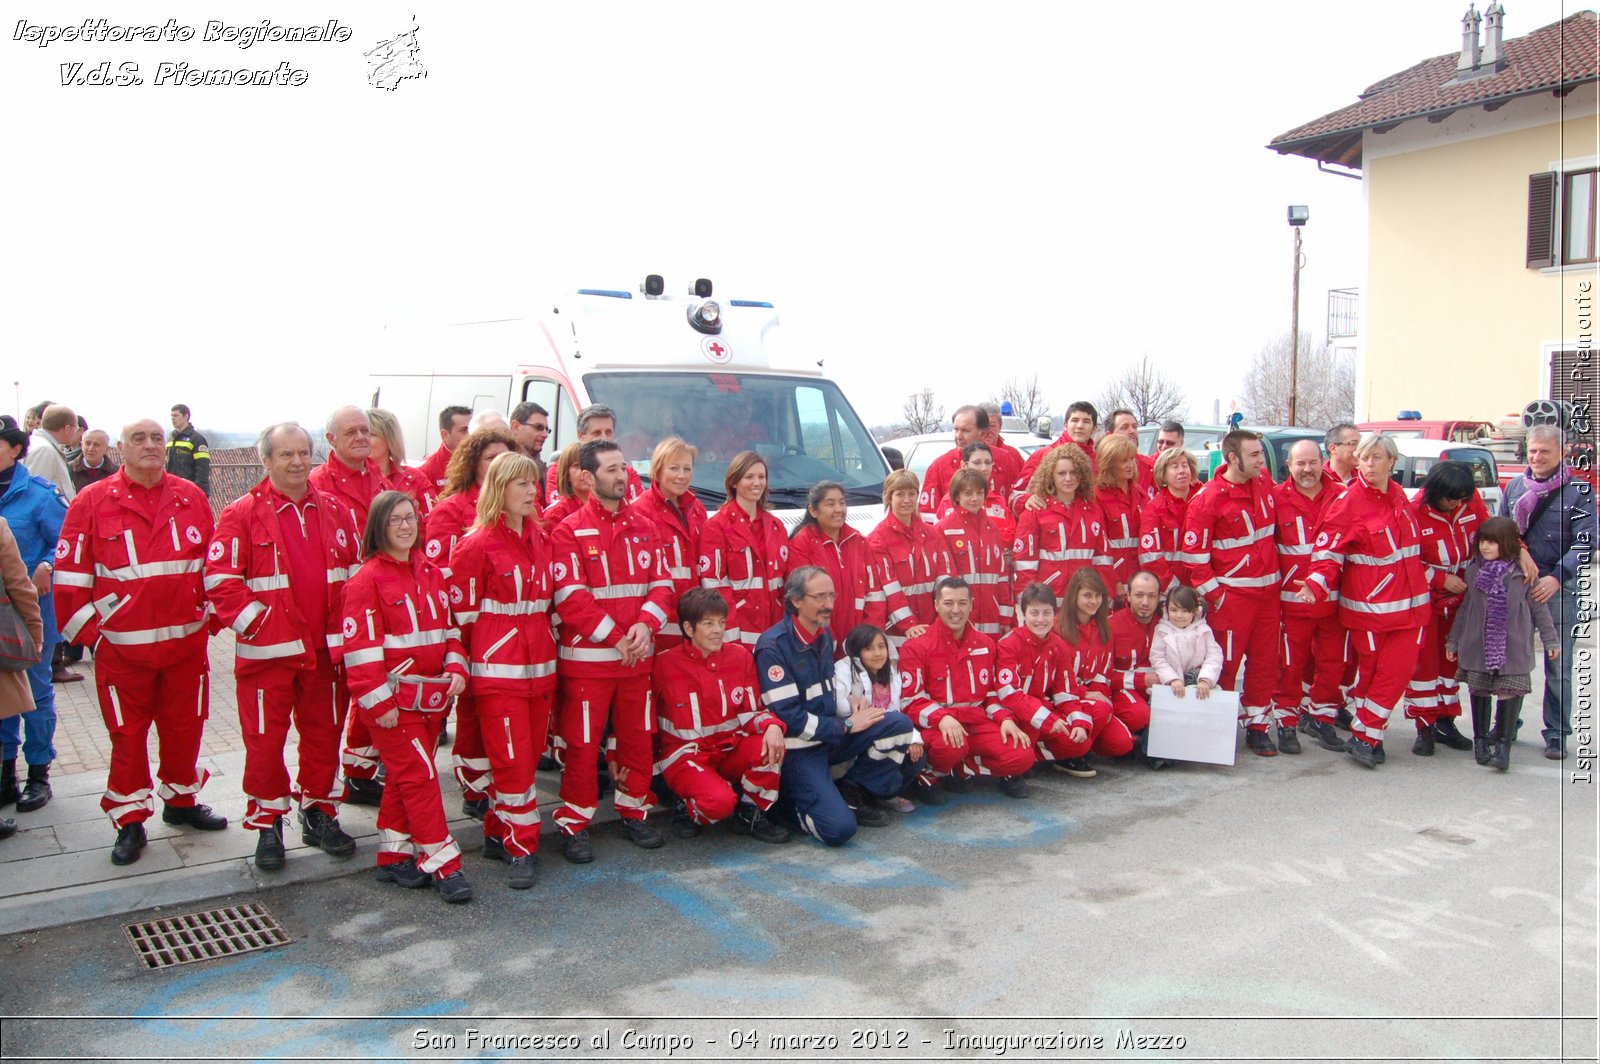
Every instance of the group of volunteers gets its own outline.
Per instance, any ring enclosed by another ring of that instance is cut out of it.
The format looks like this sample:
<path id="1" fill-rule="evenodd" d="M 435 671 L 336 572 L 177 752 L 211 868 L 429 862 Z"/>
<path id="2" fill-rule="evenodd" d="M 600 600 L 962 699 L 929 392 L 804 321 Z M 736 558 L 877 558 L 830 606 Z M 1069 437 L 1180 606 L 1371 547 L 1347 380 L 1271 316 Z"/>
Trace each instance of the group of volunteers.
<path id="1" fill-rule="evenodd" d="M 103 806 L 118 831 L 112 861 L 137 861 L 158 794 L 165 823 L 218 831 L 228 823 L 196 799 L 207 778 L 196 764 L 208 705 L 207 637 L 223 625 L 235 633 L 237 702 L 247 755 L 243 786 L 260 869 L 285 866 L 284 819 L 297 804 L 303 843 L 341 857 L 356 849 L 337 819 L 342 802 L 377 805 L 379 877 L 405 888 L 432 885 L 447 902 L 471 898 L 434 765 L 449 712 L 455 713 L 452 761 L 467 814 L 483 820 L 483 857 L 507 863 L 510 888 L 535 885 L 541 821 L 535 771 L 560 767 L 556 821 L 567 861 L 593 861 L 590 826 L 608 789 L 627 839 L 648 850 L 666 842 L 647 814 L 670 799 L 670 832 L 686 839 L 719 822 L 765 843 L 785 843 L 797 828 L 832 846 L 987 775 L 1015 799 L 1038 762 L 1079 778 L 1095 775 L 1088 756 L 1142 758 L 1154 685 L 1197 699 L 1237 686 L 1248 748 L 1260 756 L 1301 753 L 1297 730 L 1369 767 L 1384 761 L 1384 730 L 1398 705 L 1415 721 L 1419 756 L 1444 743 L 1505 769 L 1539 634 L 1552 658 L 1562 646 L 1546 604 L 1577 572 L 1549 512 L 1580 520 L 1554 431 L 1530 436 L 1530 471 L 1500 517 L 1489 517 L 1466 466 L 1441 461 L 1413 503 L 1393 480 L 1395 444 L 1343 424 L 1290 450 L 1286 482 L 1272 483 L 1258 436 L 1235 430 L 1221 440 L 1222 465 L 1205 485 L 1176 423 L 1163 424 L 1156 456 L 1139 454 L 1134 415 L 1073 403 L 1061 437 L 1025 458 L 1002 439 L 993 407 L 964 406 L 954 414 L 955 446 L 919 477 L 898 469 L 883 482 L 884 518 L 867 536 L 849 526 L 844 486 L 818 482 L 793 533 L 769 509 L 766 459 L 745 449 L 726 466 L 726 503 L 710 514 L 691 489 L 698 448 L 675 436 L 654 445 L 646 486 L 618 445 L 616 413 L 596 404 L 577 414 L 578 439 L 545 468 L 548 412 L 526 402 L 506 416 L 451 406 L 440 414 L 440 450 L 412 468 L 394 415 L 345 406 L 327 419 L 328 461 L 316 466 L 312 433 L 292 421 L 266 427 L 257 444 L 267 476 L 213 520 L 204 492 L 163 469 L 164 430 L 150 420 L 123 429 L 121 470 L 79 492 L 61 520 L 51 575 L 62 637 L 96 652 L 95 680 L 113 751 Z M 1462 681 L 1471 689 L 1473 739 L 1456 729 Z M 1546 705 L 1547 754 L 1562 756 L 1564 732 Z M 154 790 L 145 739 L 154 723 L 160 745 Z M 291 723 L 299 739 L 293 780 L 284 754 Z"/>

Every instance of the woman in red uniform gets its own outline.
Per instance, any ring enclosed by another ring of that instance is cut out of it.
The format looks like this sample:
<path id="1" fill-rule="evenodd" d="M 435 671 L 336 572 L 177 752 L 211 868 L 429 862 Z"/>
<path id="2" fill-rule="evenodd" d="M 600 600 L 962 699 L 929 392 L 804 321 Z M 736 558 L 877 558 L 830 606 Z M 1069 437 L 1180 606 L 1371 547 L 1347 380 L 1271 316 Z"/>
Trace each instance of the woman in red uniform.
<path id="1" fill-rule="evenodd" d="M 1108 434 L 1097 443 L 1098 467 L 1094 490 L 1094 499 L 1102 515 L 1111 572 L 1108 582 L 1116 602 L 1125 602 L 1129 580 L 1138 567 L 1141 511 L 1145 496 L 1139 484 L 1139 465 L 1136 445 L 1124 435 Z"/>
<path id="2" fill-rule="evenodd" d="M 553 477 L 555 482 L 556 501 L 549 504 L 542 515 L 545 526 L 552 529 L 585 504 L 589 496 L 587 477 L 578 465 L 581 444 L 573 443 L 563 449 L 554 465 Z"/>
<path id="3" fill-rule="evenodd" d="M 1153 477 L 1157 492 L 1140 512 L 1140 566 L 1157 577 L 1163 592 L 1190 581 L 1188 566 L 1182 562 L 1180 546 L 1186 513 L 1192 490 L 1198 486 L 1198 467 L 1192 455 L 1181 447 L 1170 447 L 1157 456 L 1153 469 Z"/>
<path id="4" fill-rule="evenodd" d="M 972 604 L 969 622 L 976 630 L 998 641 L 1012 629 L 1015 617 L 1006 553 L 1009 544 L 1002 529 L 989 514 L 986 504 L 988 483 L 984 475 L 971 468 L 962 468 L 952 477 L 949 490 L 956 505 L 939 520 L 935 528 L 949 554 L 954 574 L 966 580 L 971 590 Z"/>
<path id="5" fill-rule="evenodd" d="M 767 464 L 755 451 L 741 451 L 728 466 L 724 481 L 727 500 L 702 528 L 698 567 L 701 586 L 720 591 L 729 608 L 724 639 L 752 648 L 762 633 L 784 617 L 782 590 L 789 556 L 788 538 L 782 522 L 770 513 Z"/>
<path id="6" fill-rule="evenodd" d="M 1071 648 L 1072 685 L 1080 708 L 1091 716 L 1092 751 L 1103 756 L 1120 757 L 1132 751 L 1135 743 L 1134 731 L 1113 712 L 1109 679 L 1114 654 L 1109 625 L 1109 597 L 1104 581 L 1094 568 L 1082 568 L 1073 573 L 1067 585 L 1058 619 L 1058 632 Z M 1059 761 L 1052 766 L 1073 775 L 1094 775 L 1085 762 Z"/>
<path id="7" fill-rule="evenodd" d="M 460 851 L 447 826 L 432 752 L 450 699 L 465 690 L 467 671 L 464 650 L 449 610 L 449 596 L 443 574 L 414 547 L 419 539 L 417 506 L 402 492 L 383 491 L 372 503 L 361 547 L 366 560 L 345 586 L 342 611 L 342 660 L 353 707 L 365 718 L 388 773 L 377 819 L 380 839 L 377 861 L 382 879 L 407 887 L 421 887 L 431 880 L 444 900 L 452 903 L 469 901 L 473 893 L 461 869 Z"/>
<path id="8" fill-rule="evenodd" d="M 657 527 L 663 536 L 665 557 L 673 585 L 667 620 L 656 637 L 657 653 L 683 641 L 675 606 L 681 595 L 699 585 L 697 568 L 702 530 L 708 519 L 706 507 L 691 490 L 698 450 L 679 437 L 671 436 L 657 444 L 652 454 L 649 489 L 633 505 L 636 511 L 645 514 Z"/>
<path id="9" fill-rule="evenodd" d="M 1092 466 L 1086 453 L 1077 444 L 1069 443 L 1055 448 L 1038 464 L 1019 509 L 1016 538 L 1013 544 L 1014 592 L 1018 594 L 1034 581 L 1045 583 L 1055 595 L 1063 596 L 1070 577 L 1080 568 L 1100 566 L 1104 583 L 1111 569 L 1102 515 L 1095 503 Z"/>
<path id="10" fill-rule="evenodd" d="M 885 627 L 886 603 L 870 543 L 847 524 L 847 502 L 844 486 L 834 481 L 820 481 L 808 491 L 807 514 L 790 539 L 786 574 L 802 566 L 813 565 L 824 569 L 832 579 L 837 595 L 829 628 L 834 637 L 836 656 L 841 653 L 846 636 L 859 624 L 868 623 Z"/>
<path id="11" fill-rule="evenodd" d="M 908 470 L 897 470 L 885 479 L 883 487 L 886 515 L 867 538 L 876 555 L 886 603 L 888 637 L 897 651 L 909 638 L 914 638 L 937 620 L 933 606 L 933 587 L 938 578 L 951 574 L 951 562 L 932 525 L 924 522 L 919 511 L 919 485 L 916 475 Z"/>
<path id="12" fill-rule="evenodd" d="M 552 592 L 549 546 L 537 515 L 542 483 L 536 462 L 517 451 L 494 458 L 480 486 L 475 525 L 456 545 L 451 558 L 450 597 L 455 616 L 466 637 L 469 665 L 468 691 L 490 767 L 492 805 L 484 817 L 484 857 L 507 862 L 511 867 L 509 887 L 528 890 L 536 881 L 540 820 L 534 774 L 546 741 L 555 688 L 557 651 L 549 616 Z"/>
<path id="13" fill-rule="evenodd" d="M 432 507 L 437 500 L 437 488 L 433 481 L 416 468 L 406 464 L 403 436 L 397 417 L 387 410 L 374 408 L 366 411 L 371 430 L 371 449 L 368 456 L 377 464 L 380 473 L 394 488 L 409 496 L 417 505 L 424 528 Z"/>

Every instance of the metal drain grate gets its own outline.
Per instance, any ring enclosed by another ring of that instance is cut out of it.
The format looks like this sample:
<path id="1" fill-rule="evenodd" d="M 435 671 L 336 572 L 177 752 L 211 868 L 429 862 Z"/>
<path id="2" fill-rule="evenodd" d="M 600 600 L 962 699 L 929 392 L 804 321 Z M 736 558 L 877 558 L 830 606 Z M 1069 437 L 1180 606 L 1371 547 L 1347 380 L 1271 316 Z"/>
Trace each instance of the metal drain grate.
<path id="1" fill-rule="evenodd" d="M 290 943 L 291 938 L 264 905 L 252 903 L 125 925 L 124 930 L 145 968 L 156 969 L 240 954 Z"/>

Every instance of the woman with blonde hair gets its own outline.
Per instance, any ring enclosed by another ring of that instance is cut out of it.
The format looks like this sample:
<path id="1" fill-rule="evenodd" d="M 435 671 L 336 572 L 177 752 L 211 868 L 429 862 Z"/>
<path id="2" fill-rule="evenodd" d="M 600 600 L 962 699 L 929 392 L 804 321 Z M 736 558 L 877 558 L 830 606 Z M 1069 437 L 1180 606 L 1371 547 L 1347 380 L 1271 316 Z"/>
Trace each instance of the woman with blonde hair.
<path id="1" fill-rule="evenodd" d="M 373 408 L 366 411 L 371 431 L 371 449 L 368 456 L 377 464 L 380 473 L 393 487 L 412 498 L 425 522 L 437 498 L 436 489 L 431 479 L 415 468 L 407 465 L 403 435 L 399 422 L 394 414 L 384 409 Z"/>
<path id="2" fill-rule="evenodd" d="M 698 564 L 702 531 L 708 519 L 707 509 L 691 489 L 698 449 L 679 437 L 671 435 L 658 443 L 652 453 L 649 488 L 633 505 L 652 520 L 663 535 L 665 556 L 673 586 L 666 619 L 655 639 L 659 651 L 681 642 L 684 637 L 678 623 L 677 602 L 684 593 L 699 586 Z"/>
<path id="3" fill-rule="evenodd" d="M 1157 458 L 1153 472 L 1156 495 L 1140 512 L 1139 566 L 1155 575 L 1164 591 L 1190 582 L 1188 567 L 1182 560 L 1181 544 L 1183 527 L 1192 490 L 1199 485 L 1198 466 L 1193 456 L 1180 446 L 1165 449 Z"/>
<path id="4" fill-rule="evenodd" d="M 888 638 L 896 649 L 937 621 L 933 604 L 933 586 L 940 577 L 952 574 L 954 564 L 932 525 L 924 521 L 919 511 L 919 483 L 916 474 L 905 469 L 894 471 L 884 480 L 882 491 L 886 515 L 867 537 L 876 557 L 886 600 Z"/>
<path id="5" fill-rule="evenodd" d="M 1106 580 L 1111 570 L 1102 515 L 1095 503 L 1093 471 L 1087 452 L 1073 442 L 1054 447 L 1040 462 L 1028 484 L 1028 493 L 1020 509 L 1013 551 L 1013 592 L 1017 595 L 1034 581 L 1045 583 L 1058 597 L 1064 595 L 1071 576 L 1082 567 L 1095 566 Z"/>
<path id="6" fill-rule="evenodd" d="M 1136 445 L 1124 435 L 1108 434 L 1097 442 L 1098 470 L 1095 479 L 1094 497 L 1103 518 L 1107 551 L 1111 564 L 1107 582 L 1114 600 L 1119 603 L 1126 599 L 1129 580 L 1138 567 L 1140 532 L 1140 511 L 1145 498 L 1139 484 L 1139 465 Z"/>

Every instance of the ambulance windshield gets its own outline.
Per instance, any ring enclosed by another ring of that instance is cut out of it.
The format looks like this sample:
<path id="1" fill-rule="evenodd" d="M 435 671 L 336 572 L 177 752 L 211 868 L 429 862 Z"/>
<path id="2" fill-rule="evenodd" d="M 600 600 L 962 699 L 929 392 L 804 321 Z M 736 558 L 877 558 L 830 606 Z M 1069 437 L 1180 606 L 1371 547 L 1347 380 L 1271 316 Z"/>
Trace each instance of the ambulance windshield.
<path id="1" fill-rule="evenodd" d="M 722 482 L 728 462 L 742 450 L 754 450 L 767 460 L 770 490 L 775 506 L 804 506 L 806 491 L 819 480 L 833 480 L 845 485 L 850 505 L 881 503 L 881 485 L 889 470 L 875 442 L 834 383 L 821 379 L 730 373 L 589 373 L 583 380 L 591 400 L 612 407 L 618 414 L 617 439 L 630 463 L 647 479 L 651 454 L 659 440 L 676 434 L 699 448 L 692 489 L 712 509 L 726 500 Z"/>

